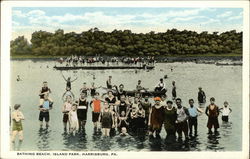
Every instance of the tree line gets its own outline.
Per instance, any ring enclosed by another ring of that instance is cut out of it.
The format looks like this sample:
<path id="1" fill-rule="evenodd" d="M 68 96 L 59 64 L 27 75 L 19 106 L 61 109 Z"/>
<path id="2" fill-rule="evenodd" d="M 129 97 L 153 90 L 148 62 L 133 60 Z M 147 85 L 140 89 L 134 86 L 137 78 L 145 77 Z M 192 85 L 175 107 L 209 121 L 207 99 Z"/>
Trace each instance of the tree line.
<path id="1" fill-rule="evenodd" d="M 166 32 L 157 32 L 152 31 L 148 33 L 134 33 L 130 30 L 114 30 L 111 32 L 106 32 L 102 31 L 97 28 L 91 28 L 90 30 L 79 33 L 72 32 L 66 33 L 61 29 L 56 30 L 54 33 L 43 31 L 37 31 L 33 32 L 30 42 L 22 35 L 11 41 L 10 45 L 11 49 L 11 56 L 18 55 L 50 56 L 67 56 L 71 55 L 92 56 L 96 55 L 107 56 L 162 56 L 187 55 L 196 54 L 203 55 L 210 53 L 219 55 L 220 54 L 230 54 L 230 53 L 242 55 L 242 32 L 236 32 L 236 30 L 227 31 L 219 34 L 218 32 L 209 33 L 205 31 L 200 33 L 186 30 L 180 31 L 176 29 L 167 30 Z"/>

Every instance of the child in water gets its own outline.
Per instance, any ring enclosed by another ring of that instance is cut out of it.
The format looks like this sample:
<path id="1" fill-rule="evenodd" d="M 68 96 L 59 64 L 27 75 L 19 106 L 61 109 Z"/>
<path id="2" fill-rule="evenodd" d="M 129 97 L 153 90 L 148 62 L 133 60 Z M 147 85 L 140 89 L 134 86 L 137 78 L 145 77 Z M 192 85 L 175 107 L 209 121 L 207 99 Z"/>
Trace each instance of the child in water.
<path id="1" fill-rule="evenodd" d="M 233 109 L 229 108 L 227 100 L 226 102 L 225 100 L 223 108 L 221 108 L 219 109 L 222 114 L 222 121 L 227 122 L 228 122 L 229 118 L 229 114 L 233 111 L 231 110 Z"/>
<path id="2" fill-rule="evenodd" d="M 72 108 L 70 112 L 69 113 L 69 117 L 70 129 L 70 133 L 74 133 L 73 134 L 74 137 L 77 130 L 78 132 L 79 126 L 77 114 L 76 107 L 77 109 L 77 105 L 75 102 L 72 106 Z"/>

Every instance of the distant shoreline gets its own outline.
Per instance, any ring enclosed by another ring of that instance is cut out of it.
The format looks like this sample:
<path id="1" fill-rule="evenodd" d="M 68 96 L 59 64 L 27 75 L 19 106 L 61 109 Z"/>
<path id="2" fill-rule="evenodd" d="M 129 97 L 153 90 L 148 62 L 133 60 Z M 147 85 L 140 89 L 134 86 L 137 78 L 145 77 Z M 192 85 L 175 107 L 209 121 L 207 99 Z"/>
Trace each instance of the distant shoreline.
<path id="1" fill-rule="evenodd" d="M 203 60 L 207 61 L 214 60 L 214 61 L 223 60 L 242 61 L 243 56 L 233 54 L 231 55 L 225 55 L 221 54 L 223 55 L 194 55 L 176 56 L 163 56 L 155 57 L 156 61 L 159 62 L 186 62 L 199 61 L 203 61 Z M 50 61 L 54 61 L 60 58 L 61 57 L 65 58 L 69 56 L 52 56 L 54 57 L 48 56 L 11 56 L 10 59 L 12 61 L 23 61 L 27 60 L 38 61 L 45 61 L 43 60 Z M 114 56 L 109 56 L 111 57 L 106 56 L 102 56 L 106 59 L 112 57 L 116 57 Z"/>

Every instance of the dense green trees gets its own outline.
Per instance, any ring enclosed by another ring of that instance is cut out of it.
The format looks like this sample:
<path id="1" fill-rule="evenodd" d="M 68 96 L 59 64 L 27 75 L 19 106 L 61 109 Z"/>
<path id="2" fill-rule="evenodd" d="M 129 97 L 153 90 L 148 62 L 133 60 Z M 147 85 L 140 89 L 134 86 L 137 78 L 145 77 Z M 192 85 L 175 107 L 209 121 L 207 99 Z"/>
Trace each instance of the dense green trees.
<path id="1" fill-rule="evenodd" d="M 184 30 L 183 32 L 176 29 L 168 30 L 165 32 L 155 33 L 154 31 L 144 34 L 140 33 L 140 34 L 133 33 L 129 30 L 114 30 L 111 32 L 100 31 L 97 27 L 78 34 L 74 32 L 66 33 L 61 29 L 56 30 L 55 33 L 52 33 L 44 31 L 37 31 L 32 34 L 31 43 L 30 45 L 23 36 L 17 38 L 11 42 L 11 55 L 46 55 L 53 56 L 57 55 L 61 56 L 72 55 L 83 55 L 90 56 L 100 54 L 98 55 L 119 56 L 145 56 L 168 55 L 205 54 L 209 53 L 218 54 L 227 54 L 232 53 L 242 55 L 242 32 L 237 33 L 235 30 L 229 31 L 219 34 L 216 31 L 211 34 L 205 31 L 200 33 Z"/>

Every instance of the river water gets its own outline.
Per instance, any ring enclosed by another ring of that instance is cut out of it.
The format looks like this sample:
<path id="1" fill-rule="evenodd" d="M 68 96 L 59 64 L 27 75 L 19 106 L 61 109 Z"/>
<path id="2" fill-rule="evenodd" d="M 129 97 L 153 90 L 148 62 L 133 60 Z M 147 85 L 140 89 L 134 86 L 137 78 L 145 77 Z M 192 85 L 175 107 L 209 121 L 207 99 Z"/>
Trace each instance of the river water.
<path id="1" fill-rule="evenodd" d="M 92 116 L 90 108 L 88 112 L 86 128 L 86 135 L 77 136 L 73 137 L 64 133 L 63 129 L 62 114 L 61 112 L 63 103 L 61 97 L 65 90 L 66 83 L 63 79 L 60 71 L 53 69 L 55 62 L 49 61 L 35 61 L 27 60 L 19 61 L 13 60 L 11 63 L 11 102 L 12 106 L 18 102 L 22 105 L 21 110 L 26 118 L 23 122 L 24 132 L 24 140 L 20 150 L 39 151 L 130 151 L 240 151 L 242 143 L 242 66 L 218 66 L 211 64 L 197 64 L 189 62 L 185 63 L 159 63 L 155 65 L 155 69 L 149 71 L 143 70 L 89 70 L 61 71 L 67 77 L 71 76 L 72 78 L 79 77 L 76 81 L 72 83 L 72 92 L 79 98 L 79 90 L 82 86 L 82 82 L 87 82 L 88 87 L 93 80 L 97 86 L 106 86 L 105 82 L 110 74 L 111 75 L 113 84 L 120 85 L 122 82 L 125 86 L 125 90 L 134 90 L 138 80 L 142 80 L 143 86 L 152 90 L 158 82 L 165 75 L 169 75 L 165 81 L 168 91 L 167 93 L 168 99 L 171 99 L 171 82 L 176 80 L 177 96 L 183 100 L 183 106 L 188 107 L 188 99 L 193 98 L 197 106 L 198 87 L 201 86 L 205 92 L 208 100 L 211 97 L 215 97 L 217 106 L 222 107 L 225 100 L 229 102 L 229 104 L 233 111 L 230 115 L 229 123 L 222 123 L 220 115 L 219 120 L 220 127 L 218 135 L 208 135 L 206 125 L 208 117 L 204 114 L 198 117 L 198 136 L 195 138 L 191 138 L 189 142 L 169 142 L 165 140 L 166 134 L 163 128 L 161 132 L 161 139 L 149 139 L 148 136 L 133 136 L 121 137 L 117 135 L 113 137 L 102 137 L 101 134 L 95 134 L 93 130 Z M 38 118 L 39 114 L 38 106 L 39 100 L 39 92 L 42 86 L 42 81 L 48 81 L 48 85 L 52 92 L 50 96 L 54 101 L 53 109 L 50 112 L 50 127 L 40 129 Z M 22 81 L 16 82 L 17 75 L 20 75 Z M 97 90 L 102 93 L 105 90 Z M 173 72 L 169 69 L 173 67 Z M 95 79 L 92 78 L 95 74 Z M 88 97 L 89 101 L 92 98 Z"/>

